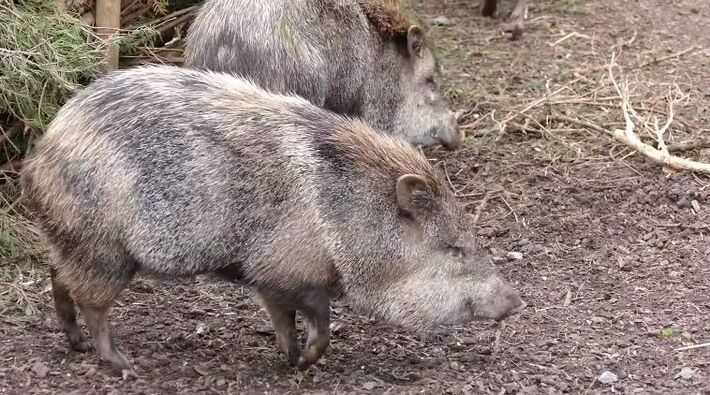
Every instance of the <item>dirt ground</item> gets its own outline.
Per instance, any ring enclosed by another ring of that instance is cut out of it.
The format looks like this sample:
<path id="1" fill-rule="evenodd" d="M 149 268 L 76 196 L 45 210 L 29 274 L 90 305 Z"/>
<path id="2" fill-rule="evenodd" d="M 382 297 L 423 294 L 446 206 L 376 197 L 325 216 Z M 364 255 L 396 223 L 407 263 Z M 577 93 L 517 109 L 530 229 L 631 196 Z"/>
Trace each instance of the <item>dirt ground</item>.
<path id="1" fill-rule="evenodd" d="M 496 344 L 497 327 L 490 323 L 441 328 L 434 333 L 414 334 L 363 318 L 341 303 L 333 307 L 333 341 L 326 359 L 302 375 L 290 370 L 279 355 L 266 313 L 258 309 L 243 289 L 233 285 L 196 280 L 172 283 L 135 282 L 111 315 L 119 346 L 134 360 L 139 378 L 126 380 L 112 376 L 93 351 L 83 355 L 69 351 L 48 304 L 41 319 L 22 326 L 0 325 L 0 393 L 17 394 L 334 393 L 571 394 L 624 393 L 657 394 L 710 394 L 710 347 L 685 350 L 675 348 L 710 341 L 710 178 L 685 174 L 668 174 L 597 132 L 567 126 L 534 133 L 529 128 L 500 130 L 500 119 L 560 86 L 580 96 L 593 90 L 613 49 L 623 51 L 619 62 L 639 82 L 638 101 L 657 107 L 669 83 L 674 83 L 691 96 L 676 111 L 677 137 L 710 135 L 710 3 L 704 0 L 667 1 L 563 0 L 535 2 L 524 39 L 512 43 L 499 33 L 499 22 L 480 18 L 475 0 L 411 1 L 415 11 L 428 20 L 445 15 L 453 25 L 432 27 L 452 99 L 468 111 L 465 122 L 470 134 L 465 148 L 452 153 L 435 150 L 426 153 L 444 168 L 460 198 L 473 213 L 487 193 L 489 198 L 480 218 L 478 234 L 496 259 L 499 269 L 521 289 L 530 308 L 502 325 Z M 575 106 L 572 111 L 619 127 L 624 120 L 610 106 Z M 657 64 L 644 64 L 693 46 L 697 49 Z M 708 151 L 682 154 L 708 160 Z M 510 251 L 522 254 L 520 261 L 504 258 Z M 504 13 L 514 1 L 501 2 Z"/>

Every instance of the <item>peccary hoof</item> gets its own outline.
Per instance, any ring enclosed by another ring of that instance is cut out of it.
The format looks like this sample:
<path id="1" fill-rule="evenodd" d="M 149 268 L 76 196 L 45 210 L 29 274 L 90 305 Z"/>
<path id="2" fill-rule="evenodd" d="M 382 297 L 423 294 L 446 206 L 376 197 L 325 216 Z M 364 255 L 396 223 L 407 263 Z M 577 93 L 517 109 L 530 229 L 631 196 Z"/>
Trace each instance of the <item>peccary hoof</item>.
<path id="1" fill-rule="evenodd" d="M 74 351 L 84 353 L 88 352 L 91 348 L 91 346 L 85 341 L 71 342 L 70 340 L 70 348 Z"/>
<path id="2" fill-rule="evenodd" d="M 122 376 L 123 380 L 127 380 L 130 378 L 134 379 L 138 379 L 138 376 L 133 369 L 125 369 L 121 371 L 121 378 Z"/>
<path id="3" fill-rule="evenodd" d="M 312 364 L 312 362 L 308 361 L 306 357 L 304 355 L 300 355 L 298 359 L 297 364 L 296 366 L 298 370 L 304 371 L 308 369 Z"/>
<path id="4" fill-rule="evenodd" d="M 516 21 L 517 22 L 512 22 L 504 24 L 502 28 L 503 32 L 511 34 L 510 41 L 516 41 L 523 37 L 524 29 L 524 24 Z"/>
<path id="5" fill-rule="evenodd" d="M 298 367 L 300 364 L 300 362 L 303 358 L 301 352 L 295 353 L 296 352 L 292 352 L 288 353 L 287 358 L 289 366 L 294 367 Z"/>
<path id="6" fill-rule="evenodd" d="M 481 11 L 481 15 L 485 17 L 490 17 L 490 18 L 494 17 L 494 15 L 496 11 L 496 5 L 494 2 L 491 6 L 490 2 L 486 2 L 483 6 Z"/>

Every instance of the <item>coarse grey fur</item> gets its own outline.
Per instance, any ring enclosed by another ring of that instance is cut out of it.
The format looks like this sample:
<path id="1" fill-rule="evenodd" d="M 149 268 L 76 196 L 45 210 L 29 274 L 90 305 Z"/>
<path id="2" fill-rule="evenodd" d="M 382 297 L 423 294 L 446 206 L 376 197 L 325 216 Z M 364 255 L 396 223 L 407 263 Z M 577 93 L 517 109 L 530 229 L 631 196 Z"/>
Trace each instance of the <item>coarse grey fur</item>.
<path id="1" fill-rule="evenodd" d="M 423 146 L 441 144 L 453 150 L 462 144 L 464 137 L 456 122 L 461 113 L 453 113 L 439 88 L 440 73 L 438 63 L 426 43 L 423 32 L 397 11 L 391 0 L 207 0 L 187 32 L 185 50 L 185 66 L 234 73 L 250 78 L 260 86 L 275 92 L 298 94 L 317 105 L 338 113 L 358 116 L 371 126 L 398 136 L 415 145 Z"/>
<path id="2" fill-rule="evenodd" d="M 131 371 L 130 364 L 115 346 L 107 323 L 109 308 L 136 273 L 173 277 L 212 273 L 250 286 L 271 316 L 279 344 L 293 364 L 303 369 L 324 354 L 329 342 L 329 300 L 345 296 L 355 308 L 407 327 L 466 322 L 473 319 L 501 319 L 524 305 L 517 292 L 498 275 L 483 251 L 478 249 L 470 222 L 439 173 L 410 144 L 374 131 L 357 119 L 350 119 L 317 107 L 300 97 L 272 94 L 245 80 L 225 74 L 165 66 L 145 66 L 108 74 L 81 91 L 61 109 L 23 166 L 21 177 L 24 199 L 48 245 L 55 305 L 59 322 L 73 349 L 87 349 L 76 319 L 75 302 L 83 314 L 100 355 L 119 371 Z M 306 348 L 302 351 L 297 344 L 294 319 L 297 310 L 305 315 L 309 330 Z"/>

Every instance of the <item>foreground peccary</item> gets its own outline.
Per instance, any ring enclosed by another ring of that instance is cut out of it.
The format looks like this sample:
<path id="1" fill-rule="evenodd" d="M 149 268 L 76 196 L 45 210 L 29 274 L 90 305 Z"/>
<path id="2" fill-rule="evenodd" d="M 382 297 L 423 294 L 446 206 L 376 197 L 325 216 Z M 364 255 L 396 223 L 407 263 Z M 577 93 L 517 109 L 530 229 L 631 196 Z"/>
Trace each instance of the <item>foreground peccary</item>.
<path id="1" fill-rule="evenodd" d="M 503 25 L 503 31 L 507 33 L 511 33 L 511 39 L 516 40 L 522 37 L 525 27 L 525 21 L 528 16 L 528 11 L 530 0 L 517 0 L 516 6 L 508 18 L 508 22 Z M 484 3 L 481 12 L 483 16 L 492 17 L 496 14 L 498 0 L 484 0 Z"/>
<path id="2" fill-rule="evenodd" d="M 472 226 L 443 179 L 422 154 L 404 141 L 376 132 L 358 120 L 346 118 L 316 106 L 299 97 L 271 94 L 244 80 L 225 74 L 164 66 L 147 66 L 109 74 L 88 86 L 62 108 L 26 162 L 21 177 L 27 207 L 31 209 L 49 248 L 54 301 L 60 325 L 73 349 L 85 350 L 84 338 L 76 322 L 74 302 L 82 312 L 100 355 L 119 371 L 130 369 L 130 364 L 113 343 L 107 320 L 111 305 L 135 275 L 180 276 L 214 273 L 251 287 L 273 320 L 277 339 L 291 363 L 304 369 L 322 356 L 329 343 L 329 300 L 344 297 L 359 310 L 407 327 L 425 328 L 432 324 L 461 323 L 474 319 L 501 319 L 525 306 L 515 289 L 502 279 L 476 243 Z M 294 318 L 297 310 L 303 313 L 308 323 L 308 339 L 304 352 L 297 345 Z"/>
<path id="3" fill-rule="evenodd" d="M 456 126 L 459 113 L 452 112 L 437 82 L 440 76 L 439 66 L 426 42 L 423 31 L 403 15 L 392 0 L 207 0 L 187 32 L 185 48 L 185 66 L 235 73 L 253 80 L 261 87 L 276 92 L 297 94 L 317 105 L 338 113 L 358 116 L 371 126 L 401 137 L 413 144 L 424 146 L 441 144 L 450 149 L 458 148 L 464 140 L 463 131 Z"/>

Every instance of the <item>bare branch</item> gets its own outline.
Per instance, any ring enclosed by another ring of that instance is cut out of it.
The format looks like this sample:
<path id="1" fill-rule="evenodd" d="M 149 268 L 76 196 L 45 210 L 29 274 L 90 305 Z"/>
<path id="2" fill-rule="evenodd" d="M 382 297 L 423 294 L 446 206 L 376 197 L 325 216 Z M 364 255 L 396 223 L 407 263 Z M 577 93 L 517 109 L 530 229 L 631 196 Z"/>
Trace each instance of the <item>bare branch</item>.
<path id="1" fill-rule="evenodd" d="M 483 211 L 484 211 L 490 198 L 495 192 L 493 191 L 487 191 L 485 195 L 476 209 L 472 221 L 474 228 L 477 224 Z"/>
<path id="2" fill-rule="evenodd" d="M 608 68 L 610 78 L 622 101 L 621 105 L 626 127 L 622 130 L 616 129 L 613 133 L 614 137 L 619 141 L 627 145 L 648 158 L 654 162 L 673 169 L 693 171 L 706 174 L 710 174 L 710 164 L 695 161 L 670 155 L 664 144 L 663 149 L 656 149 L 642 142 L 634 131 L 635 125 L 631 119 L 631 114 L 635 114 L 629 102 L 628 95 L 629 94 L 627 83 L 619 84 L 614 76 L 613 70 L 614 64 L 614 56 L 613 56 Z M 669 117 L 670 121 L 666 123 L 669 127 L 672 120 L 672 103 L 669 109 Z M 662 133 L 667 127 L 657 130 L 657 136 L 662 139 Z M 662 143 L 661 139 L 658 144 Z"/>
<path id="3" fill-rule="evenodd" d="M 703 139 L 701 140 L 693 141 L 689 141 L 668 145 L 668 152 L 680 152 L 692 150 L 697 149 L 710 148 L 710 139 Z"/>
<path id="4" fill-rule="evenodd" d="M 665 56 L 658 58 L 656 58 L 641 65 L 640 68 L 646 67 L 650 65 L 654 65 L 667 60 L 682 56 L 695 51 L 700 47 L 694 46 L 684 50 Z"/>

